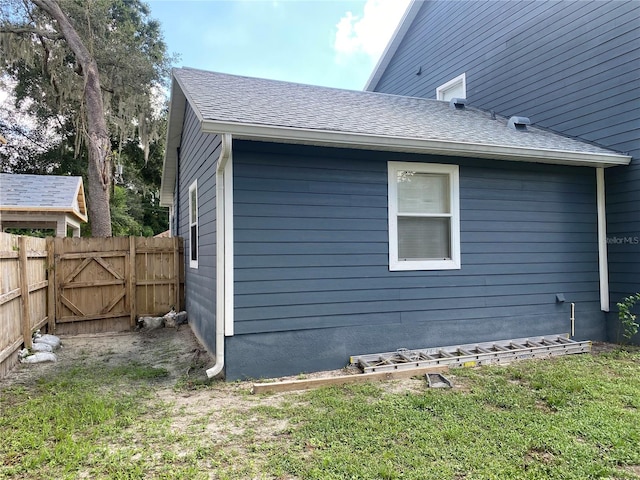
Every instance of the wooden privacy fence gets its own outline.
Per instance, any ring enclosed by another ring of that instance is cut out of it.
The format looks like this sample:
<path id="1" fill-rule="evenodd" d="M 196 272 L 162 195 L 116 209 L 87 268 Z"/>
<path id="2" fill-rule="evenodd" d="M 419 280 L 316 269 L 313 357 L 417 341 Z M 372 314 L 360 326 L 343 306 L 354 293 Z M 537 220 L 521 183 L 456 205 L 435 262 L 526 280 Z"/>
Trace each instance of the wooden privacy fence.
<path id="1" fill-rule="evenodd" d="M 109 238 L 52 238 L 42 239 L 0 234 L 0 376 L 15 363 L 21 345 L 30 346 L 32 332 L 47 325 L 49 332 L 60 334 L 94 333 L 125 330 L 134 327 L 137 316 L 164 314 L 172 308 L 181 309 L 183 302 L 184 265 L 182 257 L 182 241 L 178 238 L 115 237 Z"/>
<path id="2" fill-rule="evenodd" d="M 51 240 L 31 237 L 21 237 L 0 233 L 0 379 L 17 361 L 17 354 L 23 344 L 30 348 L 32 333 L 49 322 L 53 325 L 54 314 L 49 309 L 48 298 L 52 292 L 53 284 L 49 282 L 47 269 Z"/>

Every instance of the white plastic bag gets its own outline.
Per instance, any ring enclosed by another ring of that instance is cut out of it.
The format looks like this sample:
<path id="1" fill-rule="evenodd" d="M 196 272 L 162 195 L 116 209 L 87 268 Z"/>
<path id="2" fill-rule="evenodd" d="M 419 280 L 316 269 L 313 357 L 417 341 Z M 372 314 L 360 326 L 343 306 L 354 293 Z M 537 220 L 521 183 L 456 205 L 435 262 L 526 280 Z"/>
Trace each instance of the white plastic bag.
<path id="1" fill-rule="evenodd" d="M 47 343 L 40 342 L 36 342 L 34 341 L 32 345 L 31 350 L 34 352 L 53 352 L 53 347 Z"/>
<path id="2" fill-rule="evenodd" d="M 158 329 L 164 327 L 165 319 L 164 317 L 140 317 L 138 321 L 142 326 L 142 328 L 153 330 L 151 329 Z"/>
<path id="3" fill-rule="evenodd" d="M 45 335 L 36 336 L 33 340 L 34 343 L 42 343 L 50 345 L 54 350 L 58 349 L 61 345 L 61 341 L 59 337 L 53 335 L 47 334 L 43 334 Z"/>
<path id="4" fill-rule="evenodd" d="M 22 359 L 22 363 L 33 363 L 52 362 L 56 362 L 57 358 L 55 354 L 50 352 L 39 352 L 32 355 L 26 357 Z"/>

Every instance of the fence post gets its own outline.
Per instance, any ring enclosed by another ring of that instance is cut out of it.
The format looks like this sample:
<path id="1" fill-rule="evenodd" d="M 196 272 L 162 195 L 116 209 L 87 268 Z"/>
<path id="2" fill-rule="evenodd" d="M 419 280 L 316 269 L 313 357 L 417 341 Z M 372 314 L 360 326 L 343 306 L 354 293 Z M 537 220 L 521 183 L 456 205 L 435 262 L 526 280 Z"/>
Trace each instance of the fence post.
<path id="1" fill-rule="evenodd" d="M 20 235 L 19 240 L 19 258 L 20 280 L 20 288 L 22 308 L 22 331 L 25 348 L 32 348 L 32 337 L 30 317 L 29 287 L 28 268 L 28 258 L 26 241 L 26 237 Z"/>
<path id="2" fill-rule="evenodd" d="M 180 269 L 179 246 L 179 238 L 174 236 L 173 239 L 173 244 L 174 276 L 175 306 L 176 311 L 181 311 L 180 298 Z"/>
<path id="3" fill-rule="evenodd" d="M 55 268 L 54 245 L 53 237 L 47 237 L 46 241 L 47 257 L 47 279 L 48 283 L 47 298 L 48 331 L 50 333 L 54 333 L 56 325 L 55 318 L 55 307 L 56 303 L 55 296 Z"/>
<path id="4" fill-rule="evenodd" d="M 131 236 L 129 238 L 129 290 L 128 292 L 130 300 L 130 327 L 133 328 L 136 326 L 137 300 L 136 301 L 137 290 L 136 285 L 137 281 L 136 268 L 136 250 L 135 237 Z"/>

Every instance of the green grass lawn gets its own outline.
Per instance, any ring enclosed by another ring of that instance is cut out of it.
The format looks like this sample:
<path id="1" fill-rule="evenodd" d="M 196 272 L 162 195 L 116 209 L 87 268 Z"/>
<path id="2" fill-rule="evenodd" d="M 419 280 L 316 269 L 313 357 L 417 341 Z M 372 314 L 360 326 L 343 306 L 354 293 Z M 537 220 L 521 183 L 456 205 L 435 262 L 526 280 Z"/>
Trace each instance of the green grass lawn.
<path id="1" fill-rule="evenodd" d="M 0 478 L 76 478 L 367 479 L 541 479 L 640 478 L 640 349 L 576 355 L 549 360 L 520 362 L 507 367 L 488 367 L 451 370 L 456 389 L 427 389 L 424 379 L 316 389 L 308 392 L 258 396 L 250 395 L 248 383 L 200 385 L 186 380 L 170 387 L 163 381 L 166 371 L 140 365 L 112 368 L 89 365 L 58 373 L 28 386 L 0 387 Z"/>

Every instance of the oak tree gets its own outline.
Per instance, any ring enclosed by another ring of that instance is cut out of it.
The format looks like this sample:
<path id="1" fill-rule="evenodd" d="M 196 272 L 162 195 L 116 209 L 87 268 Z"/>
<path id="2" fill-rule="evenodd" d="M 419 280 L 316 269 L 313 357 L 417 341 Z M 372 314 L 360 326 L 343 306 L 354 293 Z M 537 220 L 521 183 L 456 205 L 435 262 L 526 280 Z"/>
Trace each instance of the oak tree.
<path id="1" fill-rule="evenodd" d="M 30 112 L 41 121 L 57 122 L 64 134 L 72 136 L 75 156 L 87 156 L 88 206 L 93 236 L 112 236 L 110 197 L 112 191 L 113 161 L 125 146 L 133 141 L 140 144 L 146 159 L 150 144 L 157 140 L 158 126 L 162 120 L 158 103 L 172 60 L 167 54 L 159 23 L 151 18 L 148 6 L 139 0 L 0 0 L 0 71 L 15 81 L 16 103 L 30 102 Z"/>

